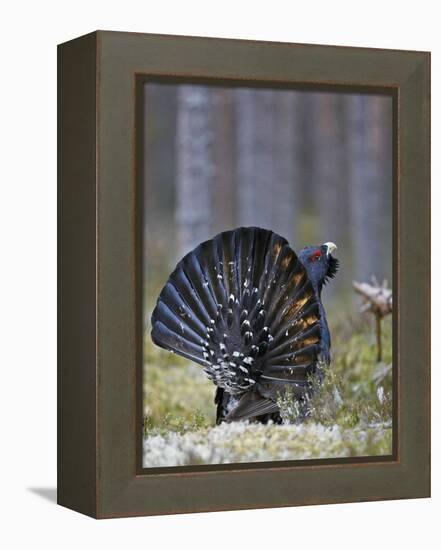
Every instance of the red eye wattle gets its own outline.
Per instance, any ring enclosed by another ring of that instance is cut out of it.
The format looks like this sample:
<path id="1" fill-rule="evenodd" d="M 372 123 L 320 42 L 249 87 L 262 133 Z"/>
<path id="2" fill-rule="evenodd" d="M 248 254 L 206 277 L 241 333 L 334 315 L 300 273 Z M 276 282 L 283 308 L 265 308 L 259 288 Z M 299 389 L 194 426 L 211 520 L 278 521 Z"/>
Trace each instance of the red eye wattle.
<path id="1" fill-rule="evenodd" d="M 319 259 L 320 258 L 322 254 L 319 250 L 315 252 L 310 256 L 311 261 L 315 261 Z"/>

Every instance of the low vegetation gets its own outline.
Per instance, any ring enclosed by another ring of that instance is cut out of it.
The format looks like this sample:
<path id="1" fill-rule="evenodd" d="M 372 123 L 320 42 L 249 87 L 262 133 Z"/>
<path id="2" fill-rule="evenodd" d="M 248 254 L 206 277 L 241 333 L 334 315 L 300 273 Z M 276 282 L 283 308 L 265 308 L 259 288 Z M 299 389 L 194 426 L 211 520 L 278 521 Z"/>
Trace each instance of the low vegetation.
<path id="1" fill-rule="evenodd" d="M 146 336 L 144 391 L 145 398 L 144 417 L 144 463 L 146 467 L 175 465 L 324 458 L 391 454 L 392 450 L 392 322 L 385 318 L 383 334 L 383 362 L 377 362 L 375 328 L 368 316 L 357 316 L 352 319 L 344 318 L 331 327 L 333 338 L 333 361 L 321 385 L 316 384 L 314 393 L 308 404 L 306 418 L 301 418 L 295 402 L 286 396 L 279 402 L 284 420 L 283 426 L 242 423 L 215 426 L 214 387 L 198 366 L 156 347 Z"/>

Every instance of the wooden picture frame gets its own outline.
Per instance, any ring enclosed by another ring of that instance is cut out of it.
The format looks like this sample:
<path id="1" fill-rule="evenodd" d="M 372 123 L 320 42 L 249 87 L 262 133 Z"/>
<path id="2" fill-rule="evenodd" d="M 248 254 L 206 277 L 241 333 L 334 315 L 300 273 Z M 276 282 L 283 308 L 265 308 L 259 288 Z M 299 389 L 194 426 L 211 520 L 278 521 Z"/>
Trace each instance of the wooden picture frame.
<path id="1" fill-rule="evenodd" d="M 291 44 L 98 31 L 59 46 L 59 170 L 58 174 L 59 220 L 58 503 L 95 518 L 100 518 L 424 497 L 430 496 L 430 53 L 424 52 Z M 154 81 L 244 83 L 251 86 L 292 87 L 370 91 L 390 94 L 394 101 L 394 448 L 392 456 L 177 468 L 149 472 L 141 468 L 141 391 L 140 376 L 142 330 L 140 304 L 140 226 L 142 220 L 140 178 L 139 87 L 148 78 Z"/>

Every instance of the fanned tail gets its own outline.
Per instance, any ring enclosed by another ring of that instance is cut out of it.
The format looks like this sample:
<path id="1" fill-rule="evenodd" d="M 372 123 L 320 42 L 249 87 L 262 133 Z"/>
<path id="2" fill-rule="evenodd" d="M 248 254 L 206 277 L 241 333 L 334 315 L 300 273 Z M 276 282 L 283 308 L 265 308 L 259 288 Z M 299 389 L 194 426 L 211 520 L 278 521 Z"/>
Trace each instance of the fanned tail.
<path id="1" fill-rule="evenodd" d="M 160 294 L 152 318 L 152 339 L 158 345 L 194 361 L 202 366 L 207 376 L 226 394 L 234 397 L 234 405 L 222 415 L 228 420 L 249 418 L 277 412 L 277 394 L 288 386 L 298 395 L 302 394 L 319 358 L 321 333 L 319 305 L 312 285 L 302 264 L 285 239 L 270 231 L 253 227 L 224 232 L 198 246 L 179 262 Z"/>

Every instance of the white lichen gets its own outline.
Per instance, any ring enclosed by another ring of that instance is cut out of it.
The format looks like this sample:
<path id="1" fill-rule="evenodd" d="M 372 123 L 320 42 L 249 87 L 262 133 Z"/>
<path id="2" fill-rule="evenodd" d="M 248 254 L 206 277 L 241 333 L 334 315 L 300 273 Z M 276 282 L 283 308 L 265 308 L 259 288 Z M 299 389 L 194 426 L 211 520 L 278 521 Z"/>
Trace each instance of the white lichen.
<path id="1" fill-rule="evenodd" d="M 390 454 L 392 433 L 391 427 L 382 425 L 350 429 L 338 426 L 326 427 L 320 424 L 307 423 L 294 425 L 252 424 L 245 422 L 234 422 L 183 434 L 170 432 L 165 435 L 150 435 L 144 439 L 144 467 L 179 466 L 195 464 L 216 464 L 246 462 L 260 462 L 282 460 L 292 460 L 364 456 L 373 445 L 378 449 L 377 454 Z"/>

